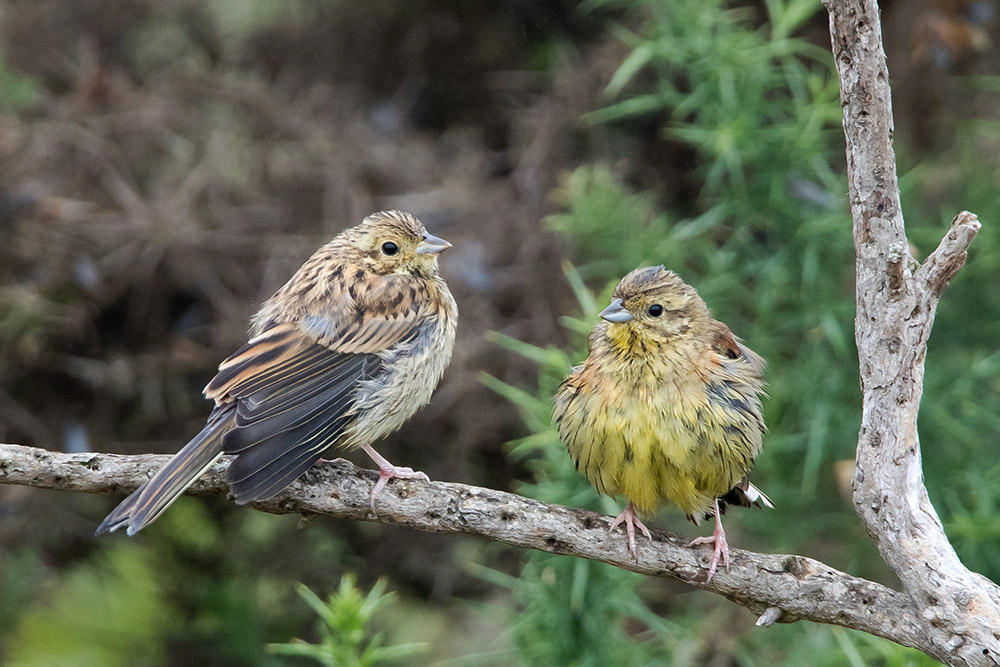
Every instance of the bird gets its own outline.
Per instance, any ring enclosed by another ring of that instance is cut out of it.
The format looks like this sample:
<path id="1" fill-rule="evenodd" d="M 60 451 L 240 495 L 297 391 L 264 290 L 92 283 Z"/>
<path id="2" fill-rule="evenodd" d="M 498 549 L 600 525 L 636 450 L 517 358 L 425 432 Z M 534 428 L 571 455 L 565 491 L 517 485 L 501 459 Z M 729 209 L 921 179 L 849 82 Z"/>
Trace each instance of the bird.
<path id="1" fill-rule="evenodd" d="M 411 213 L 392 210 L 374 213 L 320 247 L 252 317 L 248 342 L 222 362 L 203 394 L 215 404 L 204 428 L 159 470 L 106 517 L 96 531 L 99 535 L 123 527 L 130 536 L 156 520 L 222 454 L 235 455 L 226 472 L 232 494 L 239 505 L 272 498 L 332 450 L 362 448 L 377 464 L 381 473 L 371 495 L 371 508 L 390 478 L 430 480 L 424 473 L 393 465 L 372 448 L 372 443 L 396 430 L 428 401 L 451 359 L 458 319 L 457 304 L 439 271 L 438 255 L 452 244 L 431 234 Z"/>
<path id="2" fill-rule="evenodd" d="M 561 439 L 576 466 L 603 495 L 627 497 L 627 507 L 611 522 L 611 532 L 624 523 L 630 554 L 637 560 L 636 529 L 651 540 L 651 534 L 638 515 L 648 515 L 667 503 L 680 507 L 697 526 L 701 517 L 715 516 L 714 534 L 693 540 L 688 546 L 714 545 L 707 580 L 715 576 L 720 560 L 728 569 L 729 551 L 721 520 L 726 505 L 774 507 L 770 499 L 748 481 L 748 471 L 760 452 L 765 428 L 762 413 L 765 361 L 741 342 L 726 325 L 714 319 L 696 290 L 662 265 L 635 269 L 622 278 L 589 338 L 589 355 L 561 384 L 554 398 L 554 420 Z"/>

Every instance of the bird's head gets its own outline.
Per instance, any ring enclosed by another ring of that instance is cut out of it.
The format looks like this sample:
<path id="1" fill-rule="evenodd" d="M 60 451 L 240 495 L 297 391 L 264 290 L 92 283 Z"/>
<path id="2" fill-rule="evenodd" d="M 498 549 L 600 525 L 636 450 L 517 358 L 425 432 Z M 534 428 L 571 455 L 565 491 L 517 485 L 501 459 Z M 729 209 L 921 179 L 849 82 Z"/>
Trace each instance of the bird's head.
<path id="1" fill-rule="evenodd" d="M 449 242 L 428 233 L 421 222 L 413 215 L 402 211 L 393 210 L 375 213 L 365 218 L 362 223 L 350 231 L 352 244 L 359 256 L 358 260 L 363 266 L 378 275 L 398 274 L 420 276 L 432 276 L 438 273 L 437 255 L 451 246 Z"/>
<path id="2" fill-rule="evenodd" d="M 612 293 L 612 302 L 599 315 L 610 323 L 609 334 L 614 338 L 636 338 L 645 343 L 665 344 L 694 330 L 708 320 L 709 314 L 707 307 L 694 288 L 688 285 L 675 274 L 661 266 L 635 269 L 625 276 Z"/>

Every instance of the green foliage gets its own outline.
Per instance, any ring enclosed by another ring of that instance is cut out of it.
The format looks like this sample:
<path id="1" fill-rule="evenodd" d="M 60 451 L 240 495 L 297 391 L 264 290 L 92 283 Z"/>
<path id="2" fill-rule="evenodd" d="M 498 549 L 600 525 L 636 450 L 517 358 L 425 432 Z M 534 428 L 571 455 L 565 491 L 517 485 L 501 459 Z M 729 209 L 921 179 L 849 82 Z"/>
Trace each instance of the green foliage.
<path id="1" fill-rule="evenodd" d="M 45 573 L 45 567 L 36 554 L 30 549 L 23 548 L 4 554 L 3 566 L 0 570 L 0 639 L 16 625 L 17 620 L 29 603 Z"/>
<path id="2" fill-rule="evenodd" d="M 385 592 L 386 582 L 380 579 L 366 595 L 356 587 L 354 574 L 344 574 L 337 592 L 330 595 L 325 602 L 304 585 L 298 585 L 298 593 L 319 617 L 318 628 L 322 643 L 312 644 L 299 640 L 283 644 L 269 644 L 268 650 L 276 654 L 309 658 L 322 665 L 330 667 L 370 667 L 411 657 L 427 650 L 427 644 L 420 643 L 385 645 L 382 633 L 370 634 L 368 626 L 379 611 L 392 603 L 394 595 Z"/>
<path id="3" fill-rule="evenodd" d="M 30 109 L 36 106 L 41 99 L 40 86 L 33 78 L 13 71 L 7 63 L 4 54 L 0 51 L 0 109 L 16 112 Z"/>
<path id="4" fill-rule="evenodd" d="M 287 637 L 306 626 L 309 616 L 300 608 L 288 579 L 288 570 L 310 573 L 312 586 L 336 586 L 339 565 L 349 560 L 342 540 L 335 532 L 319 530 L 296 531 L 294 518 L 234 510 L 225 503 L 202 499 L 180 498 L 151 529 L 128 541 L 120 534 L 96 539 L 94 550 L 66 570 L 45 567 L 28 549 L 4 556 L 0 577 L 0 663 L 25 665 L 155 665 L 178 660 L 196 664 L 278 664 L 278 659 L 264 652 L 268 640 Z"/>
<path id="5" fill-rule="evenodd" d="M 688 664 L 699 639 L 679 626 L 665 620 L 649 610 L 635 591 L 643 577 L 605 564 L 581 559 L 543 554 L 532 554 L 519 577 L 511 577 L 493 570 L 479 569 L 484 578 L 511 591 L 516 611 L 510 618 L 510 632 L 516 658 L 512 663 L 520 665 L 569 665 L 581 667 L 617 664 L 638 665 Z M 671 662 L 665 662 L 665 656 L 676 656 Z"/>
<path id="6" fill-rule="evenodd" d="M 860 632 L 840 628 L 797 623 L 792 625 L 778 625 L 761 632 L 748 634 L 735 651 L 740 664 L 746 667 L 770 667 L 776 664 L 795 665 L 808 665 L 812 667 L 937 667 L 939 662 L 914 649 L 907 648 Z"/>
<path id="7" fill-rule="evenodd" d="M 627 260 L 654 261 L 672 267 L 686 266 L 689 261 L 696 267 L 713 253 L 715 245 L 711 233 L 719 224 L 721 211 L 714 209 L 691 220 L 679 221 L 666 212 L 657 212 L 653 193 L 636 193 L 623 186 L 609 170 L 599 167 L 582 167 L 565 177 L 554 197 L 567 210 L 549 216 L 546 221 L 549 227 L 565 235 L 567 242 L 573 245 L 589 262 L 579 270 L 581 275 L 605 280 L 622 272 Z"/>
<path id="8" fill-rule="evenodd" d="M 812 0 L 766 2 L 770 21 L 755 29 L 748 9 L 727 9 L 724 2 L 689 3 L 676 0 L 649 0 L 642 4 L 644 20 L 638 33 L 619 32 L 632 50 L 608 86 L 609 96 L 624 98 L 588 116 L 593 121 L 613 124 L 638 115 L 660 120 L 666 137 L 695 151 L 698 196 L 678 213 L 657 211 L 655 192 L 633 192 L 604 167 L 583 167 L 566 177 L 555 198 L 566 210 L 549 218 L 550 227 L 564 233 L 583 274 L 605 287 L 636 266 L 663 263 L 694 285 L 717 315 L 770 362 L 767 421 L 771 429 L 756 479 L 782 478 L 782 487 L 767 486 L 786 511 L 800 512 L 798 519 L 816 522 L 814 500 L 837 493 L 830 464 L 852 456 L 859 418 L 856 353 L 853 344 L 853 248 L 843 178 L 838 176 L 840 111 L 836 80 L 828 53 L 790 35 L 822 7 Z M 824 529 L 852 530 L 850 524 L 834 516 L 820 520 Z M 791 548 L 786 541 L 773 548 Z"/>
<path id="9" fill-rule="evenodd" d="M 568 177 L 558 197 L 568 210 L 549 219 L 551 227 L 565 233 L 577 256 L 585 261 L 579 273 L 599 278 L 605 292 L 626 272 L 640 265 L 663 263 L 695 285 L 717 315 L 770 361 L 767 420 L 772 430 L 765 455 L 760 462 L 760 478 L 767 480 L 774 460 L 786 478 L 790 473 L 799 479 L 797 485 L 776 490 L 780 501 L 782 493 L 817 496 L 835 491 L 830 476 L 822 483 L 821 469 L 837 459 L 851 457 L 859 418 L 857 394 L 857 364 L 851 329 L 853 303 L 850 296 L 852 251 L 845 211 L 818 212 L 809 218 L 785 217 L 784 245 L 772 248 L 767 240 L 719 241 L 721 237 L 734 234 L 736 224 L 717 206 L 694 218 L 672 223 L 666 213 L 652 213 L 649 194 L 633 194 L 602 168 L 580 168 Z M 588 331 L 593 325 L 593 316 L 582 324 Z"/>
<path id="10" fill-rule="evenodd" d="M 832 477 L 821 473 L 834 460 L 851 457 L 859 418 L 856 356 L 852 341 L 853 248 L 842 177 L 838 176 L 840 109 L 830 55 L 791 34 L 822 7 L 812 0 L 766 2 L 770 22 L 754 29 L 749 9 L 728 9 L 721 0 L 694 4 L 677 0 L 649 0 L 641 4 L 644 20 L 638 33 L 619 32 L 632 50 L 608 86 L 609 97 L 625 98 L 589 115 L 592 122 L 614 123 L 638 116 L 661 120 L 664 137 L 695 150 L 698 196 L 683 213 L 658 212 L 654 193 L 633 193 L 605 168 L 586 166 L 567 176 L 556 198 L 567 210 L 548 219 L 551 227 L 564 233 L 585 276 L 609 283 L 642 264 L 665 264 L 697 287 L 715 313 L 771 362 L 767 419 L 772 431 L 758 477 L 765 480 L 779 466 L 789 495 L 819 497 L 835 493 Z"/>
<path id="11" fill-rule="evenodd" d="M 158 581 L 159 576 L 147 553 L 134 545 L 118 545 L 102 552 L 98 557 L 69 571 L 45 595 L 45 601 L 24 614 L 10 638 L 10 646 L 5 664 L 13 666 L 44 665 L 107 665 L 153 665 L 162 663 L 165 656 L 163 637 L 176 626 L 177 610 L 168 602 Z"/>
<path id="12" fill-rule="evenodd" d="M 647 0 L 641 4 L 642 25 L 638 33 L 617 30 L 631 51 L 607 87 L 608 96 L 625 98 L 587 116 L 593 122 L 609 122 L 641 116 L 664 117 L 663 136 L 690 145 L 698 154 L 696 174 L 701 180 L 701 205 L 720 206 L 727 215 L 740 217 L 739 225 L 780 230 L 780 223 L 769 218 L 777 211 L 792 212 L 800 205 L 784 193 L 799 179 L 824 205 L 836 200 L 822 190 L 836 182 L 825 161 L 835 140 L 840 116 L 837 81 L 832 74 L 829 52 L 791 35 L 822 8 L 818 0 L 771 0 L 766 3 L 769 21 L 755 30 L 751 8 L 730 8 L 725 0 L 686 3 L 678 0 Z"/>

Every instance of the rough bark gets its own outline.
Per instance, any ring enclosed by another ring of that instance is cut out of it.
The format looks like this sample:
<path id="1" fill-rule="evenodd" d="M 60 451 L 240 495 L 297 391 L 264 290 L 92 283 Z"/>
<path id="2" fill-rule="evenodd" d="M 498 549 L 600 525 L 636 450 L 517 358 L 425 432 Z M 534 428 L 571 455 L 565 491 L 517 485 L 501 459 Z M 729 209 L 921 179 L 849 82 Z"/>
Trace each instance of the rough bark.
<path id="1" fill-rule="evenodd" d="M 272 500 L 249 505 L 256 510 L 277 514 L 321 515 L 399 525 L 433 532 L 477 535 L 519 547 L 598 560 L 645 575 L 675 578 L 702 589 L 717 593 L 761 615 L 760 625 L 803 619 L 853 628 L 920 648 L 923 636 L 916 606 L 904 595 L 879 584 L 843 573 L 804 556 L 761 554 L 732 548 L 730 570 L 720 570 L 709 584 L 705 580 L 711 550 L 705 547 L 687 548 L 689 538 L 653 529 L 653 542 L 639 540 L 639 560 L 630 557 L 622 533 L 608 534 L 611 517 L 536 501 L 513 494 L 463 484 L 393 480 L 379 498 L 377 518 L 370 512 L 369 499 L 377 474 L 339 461 L 320 464 Z M 75 491 L 124 493 L 133 490 L 169 459 L 161 455 L 68 454 L 15 445 L 0 445 L 0 483 Z M 224 472 L 229 460 L 222 459 L 192 486 L 193 493 L 229 494 Z M 99 539 L 124 539 L 116 536 Z"/>
<path id="2" fill-rule="evenodd" d="M 949 542 L 923 484 L 917 417 L 922 390 L 926 349 L 939 296 L 966 259 L 966 250 L 981 226 L 974 214 L 959 212 L 938 248 L 920 265 L 909 253 L 900 203 L 893 148 L 890 88 L 876 0 L 827 0 L 833 49 L 841 84 L 850 196 L 856 249 L 857 311 L 855 330 L 860 363 L 863 409 L 854 483 L 854 505 L 864 525 L 917 608 L 924 636 L 921 650 L 952 665 L 994 665 L 1000 662 L 1000 587 L 964 567 Z"/>

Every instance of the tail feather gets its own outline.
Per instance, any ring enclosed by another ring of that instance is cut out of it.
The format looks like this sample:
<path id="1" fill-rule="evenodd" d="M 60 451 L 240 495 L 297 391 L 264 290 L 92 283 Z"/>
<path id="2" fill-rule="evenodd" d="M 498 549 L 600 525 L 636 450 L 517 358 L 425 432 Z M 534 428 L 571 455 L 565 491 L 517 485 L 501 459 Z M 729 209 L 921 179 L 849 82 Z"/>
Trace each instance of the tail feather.
<path id="1" fill-rule="evenodd" d="M 762 505 L 773 510 L 775 507 L 770 498 L 752 483 L 748 483 L 748 487 L 744 492 L 750 504 L 759 506 Z"/>
<path id="2" fill-rule="evenodd" d="M 720 511 L 724 514 L 727 505 L 733 505 L 743 507 L 765 507 L 773 509 L 774 505 L 770 498 L 754 485 L 750 482 L 746 476 L 740 482 L 729 491 L 719 498 L 719 503 Z"/>
<path id="3" fill-rule="evenodd" d="M 128 535 L 133 535 L 154 521 L 209 467 L 222 455 L 222 435 L 232 426 L 232 409 L 214 414 L 205 428 L 172 458 L 150 479 L 129 496 L 105 518 L 96 531 L 98 535 L 125 527 Z"/>

